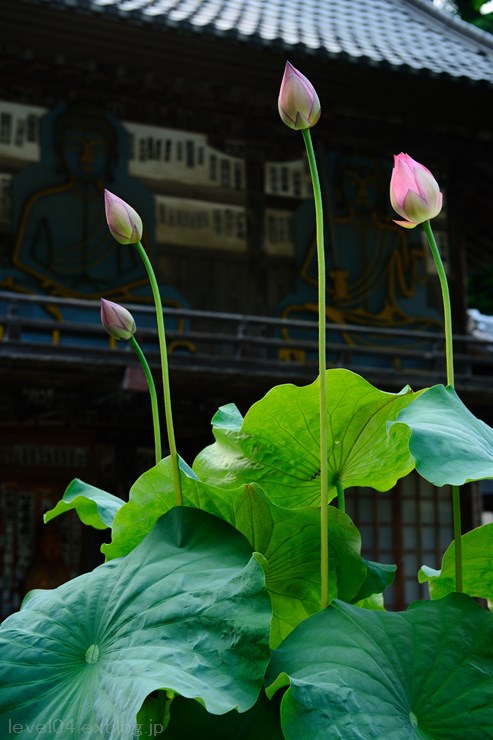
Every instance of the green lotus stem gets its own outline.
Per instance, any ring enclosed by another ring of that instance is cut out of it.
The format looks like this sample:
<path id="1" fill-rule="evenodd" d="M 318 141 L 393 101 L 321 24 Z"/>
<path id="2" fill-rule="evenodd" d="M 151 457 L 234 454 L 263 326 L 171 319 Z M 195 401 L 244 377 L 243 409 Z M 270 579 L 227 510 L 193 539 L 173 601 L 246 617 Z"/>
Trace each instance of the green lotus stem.
<path id="1" fill-rule="evenodd" d="M 341 512 L 345 512 L 345 496 L 342 481 L 338 479 L 336 482 L 337 500 L 338 504 L 338 508 Z"/>
<path id="2" fill-rule="evenodd" d="M 423 227 L 426 234 L 436 267 L 441 287 L 444 315 L 446 354 L 447 385 L 454 385 L 453 341 L 452 330 L 451 305 L 447 279 L 444 267 L 432 229 L 430 221 L 424 221 Z"/>
<path id="3" fill-rule="evenodd" d="M 320 515 L 321 533 L 321 605 L 322 609 L 327 607 L 329 602 L 329 565 L 328 542 L 328 462 L 327 453 L 328 441 L 327 418 L 326 361 L 326 276 L 323 227 L 323 209 L 320 183 L 313 145 L 309 128 L 301 130 L 305 144 L 312 182 L 315 204 L 318 271 L 318 321 L 319 335 L 318 339 L 319 353 L 319 384 L 320 436 L 320 482 L 321 492 L 320 503 L 321 511 Z"/>
<path id="4" fill-rule="evenodd" d="M 435 238 L 432 229 L 430 221 L 424 221 L 423 225 L 436 267 L 441 287 L 444 313 L 446 357 L 447 385 L 454 387 L 453 339 L 452 329 L 451 306 L 447 277 Z M 458 486 L 452 486 L 453 514 L 453 523 L 455 550 L 455 567 L 456 591 L 462 592 L 463 588 L 462 561 L 462 543 L 461 538 L 462 530 L 461 523 L 460 494 Z"/>
<path id="5" fill-rule="evenodd" d="M 460 496 L 459 486 L 454 485 L 452 489 L 453 515 L 453 525 L 455 549 L 455 566 L 456 588 L 456 592 L 463 592 L 462 557 L 462 542 Z"/>
<path id="6" fill-rule="evenodd" d="M 156 465 L 162 458 L 162 451 L 159 414 L 156 390 L 154 380 L 146 358 L 140 346 L 134 336 L 131 336 L 129 341 L 138 358 L 145 375 L 150 396 L 154 432 L 155 452 Z"/>
<path id="7" fill-rule="evenodd" d="M 167 356 L 163 309 L 159 289 L 152 265 L 140 241 L 134 244 L 145 266 L 149 279 L 155 304 L 162 373 L 164 402 L 166 424 L 176 501 L 177 506 L 182 505 L 183 501 L 179 468 L 179 462 L 175 439 L 172 412 L 170 389 L 168 360 Z"/>

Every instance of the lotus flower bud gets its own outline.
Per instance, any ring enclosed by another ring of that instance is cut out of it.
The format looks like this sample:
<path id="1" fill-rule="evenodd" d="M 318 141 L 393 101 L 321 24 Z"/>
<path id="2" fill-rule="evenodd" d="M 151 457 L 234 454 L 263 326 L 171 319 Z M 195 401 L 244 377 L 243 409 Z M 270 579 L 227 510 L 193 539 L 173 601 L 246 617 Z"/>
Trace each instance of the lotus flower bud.
<path id="1" fill-rule="evenodd" d="M 281 119 L 287 126 L 295 130 L 300 130 L 313 127 L 319 119 L 321 114 L 321 108 L 318 96 L 313 86 L 308 79 L 288 62 L 286 63 L 278 100 L 278 108 Z"/>
<path id="2" fill-rule="evenodd" d="M 431 172 L 425 167 L 414 160 L 407 154 L 401 153 L 394 157 L 394 166 L 391 177 L 390 188 L 390 198 L 393 209 L 401 216 L 406 219 L 405 221 L 393 220 L 398 224 L 406 228 L 413 228 L 419 224 L 432 219 L 440 213 L 443 199 L 437 182 Z"/>
<path id="3" fill-rule="evenodd" d="M 101 298 L 101 320 L 104 328 L 111 336 L 117 339 L 129 340 L 136 332 L 136 324 L 131 314 L 128 310 L 116 303 Z"/>
<path id="4" fill-rule="evenodd" d="M 135 210 L 131 207 L 123 200 L 107 190 L 104 191 L 106 219 L 110 232 L 117 242 L 124 245 L 137 243 L 141 240 L 143 229 L 142 220 Z"/>

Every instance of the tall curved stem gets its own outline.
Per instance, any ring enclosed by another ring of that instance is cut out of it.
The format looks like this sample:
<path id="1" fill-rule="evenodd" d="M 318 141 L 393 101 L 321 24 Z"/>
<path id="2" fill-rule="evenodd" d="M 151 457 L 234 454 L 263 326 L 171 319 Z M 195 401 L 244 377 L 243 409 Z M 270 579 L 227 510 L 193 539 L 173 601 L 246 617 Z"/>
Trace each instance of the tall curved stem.
<path id="1" fill-rule="evenodd" d="M 328 465 L 327 448 L 328 444 L 327 415 L 326 364 L 326 276 L 324 242 L 323 209 L 320 183 L 314 150 L 309 128 L 302 130 L 311 176 L 315 203 L 318 274 L 318 336 L 319 358 L 319 400 L 320 422 L 320 485 L 321 489 L 320 504 L 321 546 L 321 608 L 327 607 L 329 602 L 328 592 L 329 582 L 328 527 Z"/>
<path id="2" fill-rule="evenodd" d="M 149 279 L 156 308 L 156 315 L 162 373 L 165 414 L 165 417 L 172 469 L 173 480 L 175 491 L 176 505 L 179 506 L 183 503 L 179 467 L 179 462 L 176 445 L 173 424 L 168 362 L 165 333 L 163 310 L 159 289 L 152 265 L 141 243 L 137 242 L 135 246 L 145 266 Z"/>
<path id="3" fill-rule="evenodd" d="M 441 287 L 444 315 L 446 357 L 447 385 L 454 386 L 453 339 L 451 309 L 451 304 L 446 274 L 436 241 L 433 233 L 430 221 L 425 221 L 423 225 L 436 267 Z M 452 486 L 453 518 L 454 541 L 455 547 L 455 569 L 456 591 L 463 592 L 462 556 L 460 495 L 459 486 Z"/>
<path id="4" fill-rule="evenodd" d="M 156 390 L 154 380 L 149 365 L 141 348 L 134 336 L 131 336 L 129 341 L 138 358 L 145 375 L 149 391 L 151 406 L 154 433 L 155 453 L 155 458 L 156 464 L 161 460 L 162 456 L 161 436 L 160 429 L 159 413 Z"/>

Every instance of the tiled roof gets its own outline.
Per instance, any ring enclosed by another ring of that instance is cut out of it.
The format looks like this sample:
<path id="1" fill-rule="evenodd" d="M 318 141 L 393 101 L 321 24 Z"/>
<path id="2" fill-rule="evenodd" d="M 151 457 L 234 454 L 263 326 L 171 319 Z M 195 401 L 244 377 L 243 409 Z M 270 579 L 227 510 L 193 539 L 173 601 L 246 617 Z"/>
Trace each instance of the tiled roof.
<path id="1" fill-rule="evenodd" d="M 296 47 L 297 51 L 330 56 L 356 62 L 387 65 L 415 71 L 493 83 L 493 36 L 433 6 L 431 0 L 37 0 L 43 3 L 72 10 L 115 15 L 140 24 L 148 22 L 158 27 L 177 27 L 206 34 L 228 37 L 252 43 L 261 43 L 286 49 Z"/>

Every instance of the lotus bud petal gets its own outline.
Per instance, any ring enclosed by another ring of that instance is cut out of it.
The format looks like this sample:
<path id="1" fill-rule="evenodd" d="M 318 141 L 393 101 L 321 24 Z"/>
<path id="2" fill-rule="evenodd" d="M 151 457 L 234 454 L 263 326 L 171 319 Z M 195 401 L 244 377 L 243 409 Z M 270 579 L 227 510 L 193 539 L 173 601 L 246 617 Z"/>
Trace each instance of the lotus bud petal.
<path id="1" fill-rule="evenodd" d="M 319 119 L 321 114 L 321 108 L 319 99 L 314 87 L 307 78 L 288 62 L 286 63 L 278 100 L 278 108 L 281 119 L 287 126 L 295 130 L 300 130 L 313 127 Z"/>
<path id="2" fill-rule="evenodd" d="M 128 340 L 136 333 L 136 324 L 131 314 L 128 310 L 116 303 L 105 299 L 101 299 L 101 319 L 103 326 L 108 333 L 116 339 Z"/>
<path id="3" fill-rule="evenodd" d="M 391 177 L 390 188 L 390 198 L 393 209 L 406 220 L 402 221 L 395 220 L 396 223 L 407 228 L 413 228 L 419 224 L 429 220 L 438 215 L 442 208 L 443 197 L 437 182 L 431 172 L 425 167 L 404 153 L 394 156 L 394 166 Z"/>
<path id="4" fill-rule="evenodd" d="M 106 218 L 109 229 L 115 240 L 121 244 L 134 244 L 140 241 L 142 237 L 143 227 L 141 218 L 133 208 L 120 198 L 105 189 L 104 193 Z"/>

